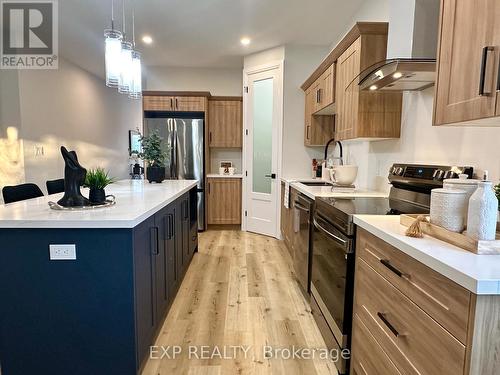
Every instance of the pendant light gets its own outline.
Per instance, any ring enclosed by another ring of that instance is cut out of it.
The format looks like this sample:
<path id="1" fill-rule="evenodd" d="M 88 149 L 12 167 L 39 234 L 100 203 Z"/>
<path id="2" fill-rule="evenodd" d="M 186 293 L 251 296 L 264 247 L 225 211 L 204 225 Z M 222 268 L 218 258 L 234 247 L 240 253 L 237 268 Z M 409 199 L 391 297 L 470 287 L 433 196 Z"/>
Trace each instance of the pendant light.
<path id="1" fill-rule="evenodd" d="M 132 41 L 133 49 L 132 53 L 131 76 L 129 97 L 135 99 L 140 99 L 142 96 L 142 79 L 141 58 L 141 54 L 136 50 L 135 39 L 135 8 L 133 4 L 132 9 Z"/>
<path id="2" fill-rule="evenodd" d="M 120 78 L 121 68 L 121 53 L 122 33 L 119 31 L 114 29 L 114 13 L 113 0 L 111 0 L 111 29 L 107 29 L 104 31 L 105 41 L 105 63 L 106 85 L 109 87 L 118 87 Z"/>
<path id="3" fill-rule="evenodd" d="M 122 3 L 123 20 L 122 29 L 123 38 L 121 44 L 121 65 L 118 89 L 119 93 L 128 94 L 130 90 L 130 86 L 132 65 L 132 43 L 126 41 L 126 36 L 125 13 L 125 0 L 123 0 Z"/>

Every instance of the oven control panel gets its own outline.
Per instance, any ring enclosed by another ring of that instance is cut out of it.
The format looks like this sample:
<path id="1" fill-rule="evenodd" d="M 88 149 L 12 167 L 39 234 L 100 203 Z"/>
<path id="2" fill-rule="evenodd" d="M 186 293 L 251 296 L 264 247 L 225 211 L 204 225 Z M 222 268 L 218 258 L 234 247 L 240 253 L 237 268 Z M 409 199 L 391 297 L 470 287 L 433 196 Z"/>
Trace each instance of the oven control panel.
<path id="1" fill-rule="evenodd" d="M 469 179 L 473 177 L 473 167 L 455 166 L 437 166 L 427 165 L 405 164 L 394 164 L 389 171 L 389 182 L 398 181 L 402 182 L 405 181 L 419 181 L 423 183 L 427 182 L 432 184 L 436 184 L 442 183 L 443 180 L 453 178 L 457 178 L 461 174 L 467 174 Z"/>

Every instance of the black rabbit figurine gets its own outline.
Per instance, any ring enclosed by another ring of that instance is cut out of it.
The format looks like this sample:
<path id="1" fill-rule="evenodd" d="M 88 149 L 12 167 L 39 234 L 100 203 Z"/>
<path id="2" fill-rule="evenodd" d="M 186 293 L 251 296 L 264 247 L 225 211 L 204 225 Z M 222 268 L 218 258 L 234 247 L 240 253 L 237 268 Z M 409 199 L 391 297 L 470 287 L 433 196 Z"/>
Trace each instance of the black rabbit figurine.
<path id="1" fill-rule="evenodd" d="M 75 207 L 90 206 L 91 202 L 80 193 L 80 186 L 82 186 L 85 180 L 87 171 L 79 164 L 76 152 L 74 151 L 69 151 L 63 146 L 61 146 L 61 153 L 65 162 L 64 181 L 65 187 L 64 196 L 57 202 L 60 206 L 69 207 Z"/>

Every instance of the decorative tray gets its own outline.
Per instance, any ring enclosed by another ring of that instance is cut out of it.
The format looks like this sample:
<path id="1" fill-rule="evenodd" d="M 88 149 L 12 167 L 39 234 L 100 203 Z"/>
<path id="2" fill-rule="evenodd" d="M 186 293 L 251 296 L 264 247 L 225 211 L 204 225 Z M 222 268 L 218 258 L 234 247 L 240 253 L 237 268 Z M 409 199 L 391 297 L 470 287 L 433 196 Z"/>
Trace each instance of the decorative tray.
<path id="1" fill-rule="evenodd" d="M 427 216 L 427 221 L 420 222 L 420 226 L 423 233 L 471 252 L 480 255 L 500 255 L 500 225 L 497 223 L 497 239 L 492 241 L 476 240 L 467 236 L 464 234 L 450 231 L 444 228 L 433 224 L 429 222 L 429 216 Z M 410 227 L 420 215 L 413 214 L 411 215 L 400 215 L 400 223 L 406 227 Z"/>
<path id="2" fill-rule="evenodd" d="M 73 207 L 66 207 L 62 206 L 55 202 L 49 201 L 48 204 L 50 208 L 54 210 L 65 211 L 79 211 L 92 210 L 109 207 L 114 205 L 116 204 L 115 197 L 114 195 L 107 195 L 106 198 L 105 202 L 101 204 L 94 204 L 89 206 Z"/>

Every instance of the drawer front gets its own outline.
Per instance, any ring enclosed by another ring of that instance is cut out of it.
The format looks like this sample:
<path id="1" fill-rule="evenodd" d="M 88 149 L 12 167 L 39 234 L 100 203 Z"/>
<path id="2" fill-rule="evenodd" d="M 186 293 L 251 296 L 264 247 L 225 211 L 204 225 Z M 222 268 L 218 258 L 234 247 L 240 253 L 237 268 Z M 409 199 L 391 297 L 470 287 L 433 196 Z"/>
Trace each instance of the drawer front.
<path id="1" fill-rule="evenodd" d="M 401 375 L 401 374 L 387 355 L 378 344 L 366 326 L 356 314 L 353 320 L 353 325 L 352 346 L 353 348 L 351 361 L 353 370 L 355 374 L 364 375 Z"/>
<path id="2" fill-rule="evenodd" d="M 391 284 L 380 275 L 363 260 L 357 257 L 356 267 L 355 311 L 384 350 L 402 373 L 408 374 L 431 375 L 459 375 L 464 373 L 465 354 L 465 346 L 461 343 Z"/>
<path id="3" fill-rule="evenodd" d="M 446 329 L 462 343 L 466 344 L 468 322 L 471 297 L 471 293 L 457 284 L 438 273 L 388 244 L 379 238 L 363 230 L 358 230 L 357 255 L 363 259 L 374 269 Z"/>

